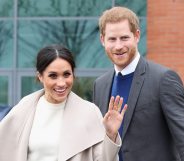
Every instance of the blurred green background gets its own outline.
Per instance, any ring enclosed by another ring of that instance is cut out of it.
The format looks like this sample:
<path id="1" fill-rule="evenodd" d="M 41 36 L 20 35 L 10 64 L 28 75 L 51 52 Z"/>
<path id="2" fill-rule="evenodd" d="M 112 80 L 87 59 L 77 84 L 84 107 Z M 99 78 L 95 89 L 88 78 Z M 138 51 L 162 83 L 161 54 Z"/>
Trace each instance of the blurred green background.
<path id="1" fill-rule="evenodd" d="M 76 81 L 72 90 L 82 97 L 88 100 L 92 100 L 92 89 L 94 80 L 100 75 L 113 66 L 108 59 L 100 42 L 99 38 L 98 19 L 103 11 L 117 5 L 125 6 L 131 9 L 136 13 L 137 13 L 140 19 L 141 33 L 141 39 L 139 45 L 140 54 L 144 56 L 146 55 L 146 28 L 147 0 L 1 0 L 0 3 L 0 78 L 0 105 L 8 105 L 13 106 L 24 96 L 43 87 L 35 80 L 35 58 L 39 50 L 43 47 L 49 44 L 61 43 L 64 44 L 71 49 L 74 54 L 77 67 L 76 70 Z"/>

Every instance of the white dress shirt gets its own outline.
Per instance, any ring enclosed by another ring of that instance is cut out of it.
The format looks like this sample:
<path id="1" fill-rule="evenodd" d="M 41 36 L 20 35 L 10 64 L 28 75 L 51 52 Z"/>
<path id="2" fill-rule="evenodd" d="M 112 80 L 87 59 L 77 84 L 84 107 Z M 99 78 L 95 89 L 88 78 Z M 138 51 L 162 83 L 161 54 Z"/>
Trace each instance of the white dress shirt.
<path id="1" fill-rule="evenodd" d="M 139 51 L 136 55 L 136 56 L 131 63 L 126 66 L 122 71 L 118 71 L 118 67 L 117 69 L 116 65 L 114 65 L 114 68 L 117 76 L 118 72 L 121 72 L 122 75 L 126 75 L 131 73 L 134 72 L 137 66 L 138 62 L 140 58 L 140 56 Z"/>

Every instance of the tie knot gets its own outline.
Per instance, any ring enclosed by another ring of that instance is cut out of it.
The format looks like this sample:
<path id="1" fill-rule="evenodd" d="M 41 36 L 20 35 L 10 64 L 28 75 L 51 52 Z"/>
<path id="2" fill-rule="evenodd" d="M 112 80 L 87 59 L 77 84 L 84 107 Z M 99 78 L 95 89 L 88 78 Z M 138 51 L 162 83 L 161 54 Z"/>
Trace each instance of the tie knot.
<path id="1" fill-rule="evenodd" d="M 122 73 L 120 72 L 119 71 L 117 77 L 123 77 Z"/>
<path id="2" fill-rule="evenodd" d="M 116 77 L 117 82 L 120 82 L 123 80 L 123 76 L 121 72 L 118 72 L 118 75 Z M 120 84 L 121 84 L 122 83 L 120 83 Z"/>

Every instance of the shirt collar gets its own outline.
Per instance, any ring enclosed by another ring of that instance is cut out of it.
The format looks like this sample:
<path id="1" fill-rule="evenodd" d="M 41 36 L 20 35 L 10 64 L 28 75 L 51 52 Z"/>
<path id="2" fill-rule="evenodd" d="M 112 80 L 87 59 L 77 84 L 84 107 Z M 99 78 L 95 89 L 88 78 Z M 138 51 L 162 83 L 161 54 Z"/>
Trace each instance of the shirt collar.
<path id="1" fill-rule="evenodd" d="M 114 66 L 114 68 L 116 73 L 117 76 L 118 72 L 121 72 L 122 75 L 126 75 L 131 73 L 135 71 L 137 65 L 140 58 L 140 56 L 139 51 L 136 55 L 136 56 L 131 63 L 126 66 L 122 71 L 118 71 L 117 67 L 116 66 L 115 64 Z"/>

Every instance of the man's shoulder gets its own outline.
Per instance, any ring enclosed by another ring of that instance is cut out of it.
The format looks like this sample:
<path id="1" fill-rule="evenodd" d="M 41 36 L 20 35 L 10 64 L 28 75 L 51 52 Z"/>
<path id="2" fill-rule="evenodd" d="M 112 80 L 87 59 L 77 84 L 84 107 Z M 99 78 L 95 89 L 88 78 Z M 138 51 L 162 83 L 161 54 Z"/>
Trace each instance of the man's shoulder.
<path id="1" fill-rule="evenodd" d="M 168 70 L 169 68 L 163 65 L 158 63 L 151 60 L 147 60 L 147 64 L 148 63 L 150 67 L 156 68 L 164 70 Z"/>
<path id="2" fill-rule="evenodd" d="M 153 61 L 154 60 L 151 60 L 141 57 L 141 62 L 143 62 L 147 64 L 146 66 L 148 67 L 146 68 L 150 70 L 148 71 L 153 71 L 164 72 L 170 70 L 169 67 L 167 67 L 163 65 Z"/>
<path id="3" fill-rule="evenodd" d="M 155 80 L 160 81 L 161 79 L 164 80 L 169 78 L 171 81 L 171 78 L 177 80 L 179 80 L 181 83 L 181 78 L 179 76 L 177 72 L 170 68 L 161 64 L 155 62 L 151 60 L 145 59 L 142 60 L 145 62 L 146 62 L 146 67 L 145 69 L 146 75 L 152 79 L 152 81 L 156 81 L 155 82 L 157 81 Z"/>

